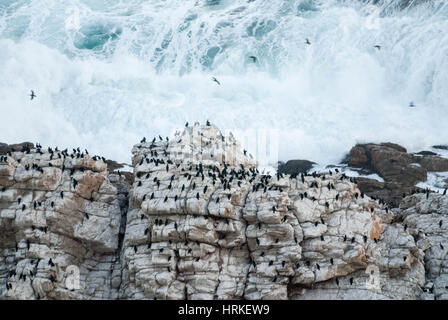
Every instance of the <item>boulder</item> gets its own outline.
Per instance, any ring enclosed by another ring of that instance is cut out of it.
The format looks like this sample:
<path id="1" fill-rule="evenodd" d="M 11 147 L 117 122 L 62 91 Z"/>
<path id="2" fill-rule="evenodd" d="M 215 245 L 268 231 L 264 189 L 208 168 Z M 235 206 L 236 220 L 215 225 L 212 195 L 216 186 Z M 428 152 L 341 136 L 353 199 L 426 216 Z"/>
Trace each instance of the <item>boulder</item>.
<path id="1" fill-rule="evenodd" d="M 423 168 L 424 168 L 428 171 L 438 171 L 436 172 L 448 171 L 448 159 L 440 157 L 441 156 L 424 156 L 419 159 L 419 162 Z"/>
<path id="2" fill-rule="evenodd" d="M 0 143 L 0 155 L 4 155 L 8 153 L 9 152 L 21 152 L 34 148 L 34 144 L 30 142 L 24 142 L 22 143 L 9 145 L 5 143 Z"/>
<path id="3" fill-rule="evenodd" d="M 405 148 L 393 143 L 383 143 L 379 144 L 359 144 L 355 146 L 350 150 L 348 162 L 350 166 L 361 168 L 369 173 L 377 173 L 385 180 L 384 184 L 375 180 L 364 178 L 357 178 L 360 190 L 370 196 L 378 198 L 392 206 L 396 206 L 400 203 L 403 194 L 410 194 L 414 189 L 415 184 L 422 181 L 426 181 L 427 177 L 427 170 L 421 161 L 428 161 L 428 163 L 436 163 L 436 159 L 432 162 L 423 159 L 432 158 L 435 156 L 419 156 L 407 153 Z"/>
<path id="4" fill-rule="evenodd" d="M 288 174 L 294 177 L 298 174 L 302 173 L 306 173 L 312 168 L 315 163 L 307 160 L 289 160 L 284 164 L 280 164 L 278 168 L 278 173 L 284 174 Z"/>
<path id="5" fill-rule="evenodd" d="M 443 150 L 448 150 L 448 145 L 434 145 L 433 148 Z"/>

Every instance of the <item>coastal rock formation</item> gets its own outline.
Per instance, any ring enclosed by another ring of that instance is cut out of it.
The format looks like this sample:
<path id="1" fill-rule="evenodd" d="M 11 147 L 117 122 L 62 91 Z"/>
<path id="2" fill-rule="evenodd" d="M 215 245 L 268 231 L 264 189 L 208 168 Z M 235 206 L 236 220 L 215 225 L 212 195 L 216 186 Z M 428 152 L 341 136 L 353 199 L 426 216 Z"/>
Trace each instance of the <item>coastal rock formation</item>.
<path id="1" fill-rule="evenodd" d="M 434 193 L 426 194 L 416 194 L 405 198 L 400 207 L 400 211 L 399 216 L 402 223 L 409 231 L 416 241 L 419 251 L 423 254 L 426 270 L 426 276 L 425 283 L 419 297 L 420 299 L 441 300 L 448 300 L 448 196 Z"/>
<path id="2" fill-rule="evenodd" d="M 290 160 L 285 163 L 279 163 L 278 169 L 277 171 L 282 174 L 287 174 L 291 176 L 291 177 L 295 177 L 300 174 L 302 173 L 306 173 L 312 168 L 315 163 L 307 160 Z"/>
<path id="3" fill-rule="evenodd" d="M 170 138 L 144 139 L 132 149 L 133 173 L 120 172 L 117 164 L 79 150 L 71 152 L 26 144 L 17 149 L 3 144 L 0 163 L 0 298 L 9 299 L 427 299 L 447 299 L 445 266 L 447 195 L 415 194 L 404 199 L 401 208 L 390 209 L 387 205 L 366 195 L 353 180 L 336 167 L 319 174 L 263 174 L 258 171 L 256 161 L 244 151 L 232 135 L 226 137 L 213 125 L 202 126 L 197 123 Z"/>
<path id="4" fill-rule="evenodd" d="M 409 195 L 420 189 L 414 186 L 419 182 L 426 181 L 428 171 L 434 171 L 439 172 L 444 171 L 448 171 L 448 159 L 440 157 L 430 152 L 423 152 L 416 154 L 407 153 L 406 149 L 396 144 L 390 143 L 383 143 L 379 144 L 360 144 L 353 147 L 350 151 L 348 158 L 348 164 L 353 167 L 360 167 L 368 173 L 376 173 L 385 180 L 383 182 L 366 178 L 361 178 L 357 179 L 358 186 L 364 192 L 370 196 L 380 199 L 395 207 L 398 207 L 404 195 Z"/>
<path id="5" fill-rule="evenodd" d="M 412 237 L 401 226 L 391 225 L 395 215 L 384 206 L 366 196 L 344 174 L 333 172 L 323 175 L 301 175 L 293 178 L 279 174 L 272 176 L 259 174 L 253 160 L 243 154 L 234 139 L 223 137 L 215 126 L 191 126 L 170 141 L 160 140 L 140 143 L 133 148 L 134 180 L 122 256 L 123 275 L 121 297 L 128 299 L 250 299 L 377 298 L 415 299 L 425 278 L 422 258 Z M 365 272 L 367 268 L 374 273 L 378 283 L 368 284 L 372 277 Z"/>
<path id="6" fill-rule="evenodd" d="M 107 167 L 102 158 L 92 157 L 76 150 L 72 153 L 50 149 L 46 150 L 28 144 L 18 150 L 14 148 L 5 149 L 0 158 L 0 296 L 9 299 L 63 299 L 118 298 L 117 292 L 111 284 L 115 275 L 120 274 L 120 270 L 114 270 L 119 240 L 118 236 L 122 214 L 127 208 L 126 194 L 120 192 L 115 185 L 120 185 L 121 177 L 114 175 L 108 178 Z"/>

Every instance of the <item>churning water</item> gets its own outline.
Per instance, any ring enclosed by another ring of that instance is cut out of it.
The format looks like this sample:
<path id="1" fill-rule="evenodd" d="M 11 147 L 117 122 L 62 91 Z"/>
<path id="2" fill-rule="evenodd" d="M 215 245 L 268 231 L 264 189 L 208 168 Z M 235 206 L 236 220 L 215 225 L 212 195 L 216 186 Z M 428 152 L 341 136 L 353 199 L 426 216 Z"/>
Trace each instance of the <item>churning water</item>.
<path id="1" fill-rule="evenodd" d="M 159 134 L 165 136 L 189 122 L 209 120 L 224 130 L 278 130 L 279 160 L 295 158 L 308 159 L 324 164 L 338 162 L 355 143 L 392 141 L 403 145 L 412 151 L 448 142 L 448 1 L 274 0 L 66 0 L 0 0 L 0 141 L 10 143 L 30 141 L 52 146 L 67 147 L 78 146 L 113 159 L 129 162 L 131 147 L 145 135 L 148 139 Z M 38 97 L 31 101 L 29 95 L 32 88 Z M 211 81 L 215 76 L 222 85 Z M 409 108 L 411 100 L 417 107 Z"/>

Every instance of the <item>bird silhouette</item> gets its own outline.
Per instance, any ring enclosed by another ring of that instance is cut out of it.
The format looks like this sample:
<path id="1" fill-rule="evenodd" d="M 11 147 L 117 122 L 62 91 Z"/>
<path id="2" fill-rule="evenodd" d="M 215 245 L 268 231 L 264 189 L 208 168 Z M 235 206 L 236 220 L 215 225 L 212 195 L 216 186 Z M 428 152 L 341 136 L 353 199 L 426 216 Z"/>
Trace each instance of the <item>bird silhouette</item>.
<path id="1" fill-rule="evenodd" d="M 307 45 L 311 45 L 311 43 L 307 37 L 305 42 Z"/>
<path id="2" fill-rule="evenodd" d="M 409 107 L 415 107 L 415 104 L 411 101 L 409 105 Z"/>
<path id="3" fill-rule="evenodd" d="M 251 58 L 255 64 L 257 61 L 257 57 L 253 56 L 248 57 Z"/>
<path id="4" fill-rule="evenodd" d="M 218 84 L 219 86 L 220 84 L 220 82 L 214 77 L 212 77 L 212 80 Z"/>
<path id="5" fill-rule="evenodd" d="M 30 95 L 32 101 L 35 97 L 37 97 L 37 95 L 35 95 L 35 94 L 33 90 L 31 90 L 31 94 Z"/>
<path id="6" fill-rule="evenodd" d="M 379 50 L 381 49 L 381 46 L 380 45 L 376 45 L 373 47 Z"/>

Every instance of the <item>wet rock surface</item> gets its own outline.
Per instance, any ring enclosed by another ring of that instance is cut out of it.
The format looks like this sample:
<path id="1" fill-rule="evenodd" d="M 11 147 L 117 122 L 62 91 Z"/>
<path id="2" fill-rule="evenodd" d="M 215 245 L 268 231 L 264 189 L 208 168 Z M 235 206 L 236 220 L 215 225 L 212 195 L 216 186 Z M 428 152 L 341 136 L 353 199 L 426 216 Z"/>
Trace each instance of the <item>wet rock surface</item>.
<path id="1" fill-rule="evenodd" d="M 373 179 L 363 178 L 358 179 L 360 189 L 370 196 L 383 200 L 391 206 L 396 207 L 399 205 L 403 197 L 412 193 L 422 191 L 421 189 L 414 186 L 418 183 L 426 181 L 428 172 L 431 171 L 448 171 L 448 159 L 435 155 L 431 152 L 426 152 L 414 154 L 407 153 L 406 149 L 396 144 L 390 143 L 383 143 L 379 144 L 362 144 L 354 146 L 350 151 L 348 158 L 348 164 L 353 167 L 361 168 L 368 173 L 377 173 L 384 181 L 383 183 Z"/>
<path id="2" fill-rule="evenodd" d="M 400 208 L 392 209 L 381 201 L 368 197 L 369 193 L 396 188 L 394 177 L 400 175 L 394 166 L 381 170 L 390 181 L 363 184 L 363 178 L 352 179 L 333 168 L 322 174 L 260 174 L 256 161 L 246 154 L 232 135 L 224 137 L 216 126 L 195 124 L 167 139 L 143 140 L 132 149 L 133 174 L 120 172 L 121 167 L 102 158 L 81 153 L 38 148 L 31 146 L 14 151 L 7 149 L 0 162 L 0 299 L 15 299 L 447 299 L 445 267 L 447 196 L 440 194 L 416 194 L 405 197 Z M 407 167 L 409 156 L 398 146 L 386 143 L 378 154 L 386 154 Z M 368 167 L 386 161 L 358 148 L 356 164 Z M 73 289 L 71 285 L 73 266 L 79 269 L 80 287 Z M 417 176 L 409 168 L 405 175 Z"/>
<path id="3" fill-rule="evenodd" d="M 448 300 L 448 200 L 448 196 L 432 193 L 427 195 L 421 194 L 412 195 L 404 199 L 400 207 L 399 217 L 403 220 L 403 224 L 414 238 L 419 250 L 424 255 L 425 269 L 425 282 L 422 290 L 419 295 L 419 299 L 430 300 Z"/>
<path id="4" fill-rule="evenodd" d="M 115 186 L 121 183 L 120 177 L 108 177 L 107 166 L 101 159 L 77 152 L 70 153 L 51 149 L 9 147 L 0 162 L 0 296 L 6 299 L 91 299 L 118 298 L 118 291 L 110 285 L 114 275 L 115 262 L 117 261 L 118 235 L 123 210 L 127 210 L 126 195 Z M 68 284 L 73 274 L 79 272 L 79 289 L 73 290 L 75 286 Z"/>
<path id="5" fill-rule="evenodd" d="M 299 175 L 295 178 L 285 175 L 262 175 L 256 169 L 256 163 L 242 153 L 231 138 L 223 137 L 216 127 L 203 127 L 196 125 L 169 141 L 142 142 L 133 148 L 135 176 L 122 255 L 123 274 L 121 296 L 127 299 L 283 299 L 415 299 L 424 283 L 424 268 L 422 258 L 412 237 L 399 226 L 392 224 L 395 215 L 383 205 L 363 194 L 349 178 L 333 171 L 323 175 Z M 378 273 L 377 286 L 366 285 L 371 278 L 366 270 Z M 201 154 L 201 158 L 195 158 L 188 153 Z M 230 148 L 233 153 L 222 156 Z"/>
<path id="6" fill-rule="evenodd" d="M 302 173 L 306 173 L 312 168 L 315 163 L 307 160 L 290 160 L 285 163 L 280 163 L 278 167 L 278 172 L 282 174 L 287 174 L 291 176 L 291 177 L 295 177 L 300 174 Z"/>

